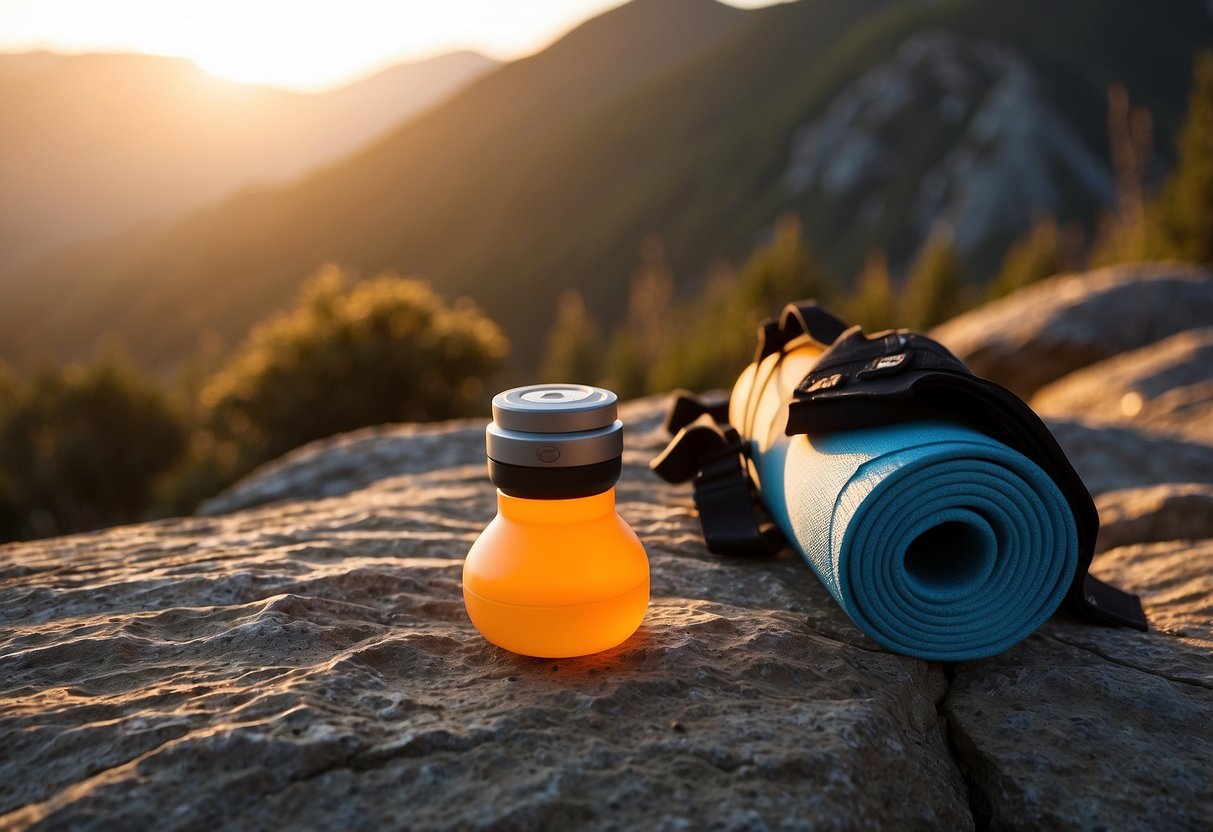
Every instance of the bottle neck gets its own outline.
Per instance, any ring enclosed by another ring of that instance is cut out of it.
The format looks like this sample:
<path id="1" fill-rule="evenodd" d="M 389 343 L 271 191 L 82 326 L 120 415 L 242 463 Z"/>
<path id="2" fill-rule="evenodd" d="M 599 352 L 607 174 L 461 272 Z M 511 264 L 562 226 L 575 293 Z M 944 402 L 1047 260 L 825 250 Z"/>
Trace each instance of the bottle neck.
<path id="1" fill-rule="evenodd" d="M 612 487 L 598 494 L 574 499 L 529 499 L 510 496 L 498 490 L 498 513 L 507 519 L 530 523 L 560 524 L 585 522 L 615 513 L 615 489 Z"/>

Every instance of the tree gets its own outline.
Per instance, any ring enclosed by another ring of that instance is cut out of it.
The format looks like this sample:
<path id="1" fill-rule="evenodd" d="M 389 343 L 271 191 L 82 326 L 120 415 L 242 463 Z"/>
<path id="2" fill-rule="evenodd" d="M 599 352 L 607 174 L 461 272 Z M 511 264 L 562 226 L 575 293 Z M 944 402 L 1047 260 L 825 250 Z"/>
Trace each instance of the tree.
<path id="1" fill-rule="evenodd" d="M 548 335 L 539 381 L 596 384 L 600 378 L 603 370 L 603 358 L 606 351 L 597 321 L 588 314 L 581 293 L 569 288 L 562 293 L 558 302 L 555 319 Z"/>
<path id="2" fill-rule="evenodd" d="M 902 299 L 903 311 L 902 316 L 908 328 L 925 331 L 949 318 L 964 307 L 959 276 L 959 267 L 951 243 L 944 235 L 937 233 L 931 236 L 923 247 L 912 266 L 904 288 Z"/>
<path id="3" fill-rule="evenodd" d="M 773 239 L 770 243 L 755 250 L 742 269 L 739 287 L 739 300 L 743 318 L 752 321 L 753 326 L 764 318 L 778 315 L 784 306 L 790 302 L 814 298 L 824 302 L 832 294 L 831 282 L 803 237 L 801 223 L 797 216 L 788 213 L 777 222 Z"/>
<path id="4" fill-rule="evenodd" d="M 1185 122 L 1178 139 L 1178 164 L 1166 183 L 1158 199 L 1150 205 L 1147 249 L 1150 256 L 1202 263 L 1213 263 L 1213 52 L 1205 51 L 1198 56 L 1194 66 L 1194 82 Z"/>
<path id="5" fill-rule="evenodd" d="M 10 396 L 6 415 L 0 422 L 0 469 L 7 474 L 0 486 L 0 501 L 9 503 L 10 534 L 26 537 L 85 530 L 143 518 L 157 478 L 177 462 L 185 448 L 186 430 L 178 413 L 171 407 L 161 389 L 138 373 L 114 352 L 92 365 L 42 370 Z M 20 516 L 13 529 L 12 514 Z"/>
<path id="6" fill-rule="evenodd" d="M 229 479 L 308 441 L 364 426 L 393 421 L 428 421 L 487 412 L 486 380 L 500 369 L 509 346 L 498 326 L 468 300 L 449 308 L 426 283 L 386 274 L 353 285 L 341 270 L 329 266 L 306 285 L 295 308 L 257 327 L 202 392 L 212 453 L 230 459 Z"/>
<path id="7" fill-rule="evenodd" d="M 738 293 L 738 277 L 726 266 L 718 264 L 701 294 L 681 304 L 673 316 L 674 341 L 654 370 L 654 387 L 658 390 L 669 390 L 682 387 L 699 390 L 731 387 L 741 371 L 752 359 L 755 347 L 756 327 L 739 314 Z"/>
<path id="8" fill-rule="evenodd" d="M 1026 233 L 1010 246 L 1003 258 L 999 274 L 990 285 L 988 294 L 991 299 L 1007 295 L 1030 284 L 1059 273 L 1079 268 L 1081 264 L 1080 252 L 1082 237 L 1081 229 L 1072 226 L 1062 229 L 1053 216 L 1046 216 L 1037 220 Z"/>
<path id="9" fill-rule="evenodd" d="M 868 333 L 896 327 L 898 325 L 896 303 L 884 251 L 876 250 L 868 253 L 862 270 L 855 283 L 854 293 L 845 305 L 849 324 L 859 324 Z"/>
<path id="10" fill-rule="evenodd" d="M 630 286 L 627 318 L 615 332 L 608 357 L 606 384 L 622 398 L 630 398 L 654 391 L 653 369 L 662 359 L 672 340 L 672 308 L 674 279 L 666 260 L 664 244 L 657 236 L 649 236 L 641 247 L 641 264 L 633 276 Z"/>

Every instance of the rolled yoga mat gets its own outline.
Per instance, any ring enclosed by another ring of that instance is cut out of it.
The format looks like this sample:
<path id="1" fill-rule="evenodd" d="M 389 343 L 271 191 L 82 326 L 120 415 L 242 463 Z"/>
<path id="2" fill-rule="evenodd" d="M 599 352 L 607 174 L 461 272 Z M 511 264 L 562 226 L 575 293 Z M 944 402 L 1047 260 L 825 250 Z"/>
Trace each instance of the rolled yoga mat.
<path id="1" fill-rule="evenodd" d="M 1016 451 L 974 430 L 944 422 L 912 422 L 808 437 L 780 437 L 764 452 L 751 443 L 763 504 L 845 612 L 863 632 L 892 651 L 926 659 L 955 661 L 986 657 L 1006 649 L 1029 635 L 1056 610 L 1072 581 L 1079 558 L 1075 521 L 1060 490 L 1038 465 Z"/>

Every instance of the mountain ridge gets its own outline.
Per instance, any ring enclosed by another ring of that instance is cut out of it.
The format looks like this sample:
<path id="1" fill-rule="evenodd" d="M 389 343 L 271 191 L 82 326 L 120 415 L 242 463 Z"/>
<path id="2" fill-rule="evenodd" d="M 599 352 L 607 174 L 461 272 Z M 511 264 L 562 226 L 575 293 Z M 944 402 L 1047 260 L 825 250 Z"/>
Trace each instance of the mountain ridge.
<path id="1" fill-rule="evenodd" d="M 1110 15 L 1100 2 L 1069 3 L 1045 28 L 1036 24 L 1051 13 L 1051 3 L 1031 2 L 1011 8 L 972 0 L 838 4 L 808 0 L 742 12 L 728 7 L 701 32 L 688 32 L 684 16 L 720 11 L 712 0 L 646 0 L 607 12 L 535 56 L 507 65 L 357 154 L 287 187 L 250 192 L 151 232 L 64 254 L 22 274 L 21 311 L 0 317 L 0 345 L 10 356 L 28 354 L 38 334 L 49 333 L 59 354 L 84 354 L 95 342 L 102 317 L 77 302 L 69 311 L 53 307 L 66 277 L 88 268 L 92 277 L 71 287 L 110 312 L 105 318 L 150 365 L 179 360 L 202 328 L 220 328 L 230 342 L 291 297 L 304 277 L 327 260 L 370 274 L 386 267 L 429 279 L 446 295 L 470 294 L 508 330 L 522 368 L 534 359 L 560 288 L 579 287 L 597 316 L 608 324 L 622 315 L 639 244 L 650 233 L 662 235 L 685 293 L 715 257 L 741 258 L 784 211 L 796 211 L 830 266 L 846 275 L 869 247 L 887 247 L 895 261 L 911 254 L 923 231 L 907 220 L 926 174 L 953 148 L 964 148 L 969 127 L 994 89 L 995 74 L 965 57 L 969 80 L 961 118 L 950 124 L 930 86 L 915 76 L 908 105 L 891 121 L 872 126 L 877 138 L 900 153 L 894 176 L 882 185 L 884 220 L 868 228 L 857 221 L 865 192 L 834 197 L 815 188 L 796 193 L 785 181 L 797 135 L 820 120 L 837 97 L 915 36 L 943 30 L 969 50 L 998 43 L 1028 67 L 1041 102 L 1064 117 L 1063 125 L 1091 158 L 1107 161 L 1102 145 L 1106 85 L 1118 80 L 1154 111 L 1164 156 L 1186 97 L 1190 54 L 1213 38 L 1209 15 L 1194 2 L 1149 11 L 1127 3 Z M 1101 201 L 1048 171 L 1062 219 L 1091 220 Z M 640 60 L 619 51 L 640 17 L 655 10 L 666 28 L 649 27 Z M 190 309 L 186 327 L 155 326 L 165 309 Z M 118 309 L 106 296 L 120 287 L 134 302 Z M 602 67 L 623 67 L 620 74 L 604 78 Z"/>
<path id="2" fill-rule="evenodd" d="M 334 90 L 306 94 L 218 78 L 186 58 L 125 53 L 60 54 L 45 52 L 0 54 L 0 110 L 7 127 L 0 139 L 0 237 L 7 242 L 0 254 L 0 275 L 62 244 L 113 233 L 138 221 L 177 215 L 251 183 L 288 181 L 325 161 L 347 155 L 382 131 L 429 107 L 467 81 L 497 65 L 492 59 L 467 50 L 394 66 Z"/>

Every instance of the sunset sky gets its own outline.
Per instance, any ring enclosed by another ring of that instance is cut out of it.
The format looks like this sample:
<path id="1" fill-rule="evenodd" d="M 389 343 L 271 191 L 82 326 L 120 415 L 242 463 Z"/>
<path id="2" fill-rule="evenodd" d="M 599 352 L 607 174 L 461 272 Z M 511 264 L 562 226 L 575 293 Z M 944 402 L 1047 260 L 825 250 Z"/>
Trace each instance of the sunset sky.
<path id="1" fill-rule="evenodd" d="M 126 51 L 189 57 L 212 73 L 235 80 L 303 90 L 317 90 L 342 84 L 392 64 L 462 48 L 476 49 L 505 60 L 536 51 L 576 24 L 622 2 L 617 0 L 0 0 L 0 53 L 44 49 L 63 52 Z M 772 0 L 729 0 L 733 6 L 768 5 Z"/>

